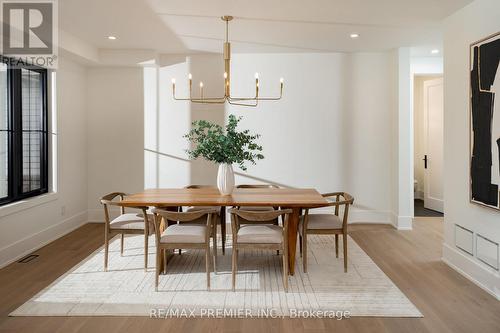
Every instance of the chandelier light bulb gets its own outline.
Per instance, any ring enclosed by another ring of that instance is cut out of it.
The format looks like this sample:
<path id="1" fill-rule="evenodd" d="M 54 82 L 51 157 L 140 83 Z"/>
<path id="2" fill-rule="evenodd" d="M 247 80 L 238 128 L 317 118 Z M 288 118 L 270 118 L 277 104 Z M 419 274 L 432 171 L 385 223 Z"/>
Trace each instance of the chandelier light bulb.
<path id="1" fill-rule="evenodd" d="M 284 78 L 280 78 L 280 83 L 283 84 L 284 82 Z"/>
<path id="2" fill-rule="evenodd" d="M 193 97 L 192 94 L 192 89 L 193 85 L 191 72 L 187 75 L 189 79 L 188 84 L 188 97 L 177 97 L 176 92 L 175 79 L 172 79 L 173 86 L 172 93 L 173 100 L 184 101 L 190 101 L 194 103 L 217 104 L 221 104 L 228 103 L 232 105 L 236 105 L 252 107 L 256 107 L 259 101 L 276 101 L 281 99 L 283 94 L 283 78 L 280 79 L 281 84 L 278 96 L 260 96 L 259 90 L 259 73 L 255 73 L 255 95 L 246 97 L 244 96 L 239 97 L 232 96 L 230 87 L 231 85 L 231 44 L 228 39 L 229 33 L 229 23 L 233 18 L 232 16 L 226 15 L 221 17 L 224 22 L 226 27 L 225 32 L 226 37 L 223 47 L 223 51 L 224 69 L 223 73 L 224 81 L 224 88 L 223 93 L 215 96 L 204 96 L 204 83 L 199 80 L 199 96 Z"/>

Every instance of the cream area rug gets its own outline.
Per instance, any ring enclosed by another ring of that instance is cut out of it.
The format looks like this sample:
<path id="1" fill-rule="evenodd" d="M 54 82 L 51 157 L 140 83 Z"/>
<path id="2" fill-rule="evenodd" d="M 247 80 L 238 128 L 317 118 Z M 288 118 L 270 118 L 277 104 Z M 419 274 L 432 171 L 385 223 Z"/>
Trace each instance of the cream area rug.
<path id="1" fill-rule="evenodd" d="M 154 237 L 150 241 L 150 268 L 145 272 L 143 268 L 143 236 L 126 236 L 124 255 L 120 255 L 120 237 L 114 238 L 110 245 L 109 271 L 103 272 L 103 248 L 98 250 L 9 315 L 17 316 L 180 316 L 212 314 L 218 316 L 246 316 L 256 314 L 275 316 L 312 316 L 319 314 L 331 317 L 331 313 L 340 311 L 350 316 L 421 317 L 421 313 L 357 244 L 350 237 L 348 241 L 349 261 L 348 272 L 344 274 L 341 243 L 339 257 L 335 257 L 334 236 L 324 235 L 318 236 L 312 235 L 308 237 L 308 273 L 303 272 L 301 258 L 297 255 L 295 275 L 289 278 L 289 292 L 285 294 L 282 283 L 281 258 L 275 251 L 249 250 L 240 252 L 236 291 L 231 291 L 231 244 L 229 239 L 224 257 L 218 250 L 217 273 L 211 272 L 211 290 L 207 292 L 204 252 L 197 250 L 184 250 L 181 255 L 174 254 L 169 261 L 167 275 L 160 275 L 159 290 L 155 293 L 154 286 L 155 257 Z"/>

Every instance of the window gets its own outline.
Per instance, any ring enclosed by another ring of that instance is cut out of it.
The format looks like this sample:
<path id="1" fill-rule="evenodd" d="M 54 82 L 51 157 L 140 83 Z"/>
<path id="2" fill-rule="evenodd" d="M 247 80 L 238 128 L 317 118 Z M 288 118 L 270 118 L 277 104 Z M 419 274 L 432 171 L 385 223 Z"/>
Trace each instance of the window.
<path id="1" fill-rule="evenodd" d="M 0 205 L 38 195 L 48 191 L 48 145 L 47 110 L 47 70 L 32 66 L 23 68 L 10 66 L 8 61 L 0 62 Z"/>

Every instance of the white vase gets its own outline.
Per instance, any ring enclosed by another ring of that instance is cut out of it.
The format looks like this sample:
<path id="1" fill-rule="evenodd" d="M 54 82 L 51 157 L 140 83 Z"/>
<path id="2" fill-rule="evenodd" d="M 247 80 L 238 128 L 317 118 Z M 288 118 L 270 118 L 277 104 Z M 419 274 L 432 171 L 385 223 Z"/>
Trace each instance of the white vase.
<path id="1" fill-rule="evenodd" d="M 222 195 L 229 195 L 233 192 L 235 181 L 233 169 L 231 164 L 219 164 L 217 180 L 217 186 L 219 190 Z"/>

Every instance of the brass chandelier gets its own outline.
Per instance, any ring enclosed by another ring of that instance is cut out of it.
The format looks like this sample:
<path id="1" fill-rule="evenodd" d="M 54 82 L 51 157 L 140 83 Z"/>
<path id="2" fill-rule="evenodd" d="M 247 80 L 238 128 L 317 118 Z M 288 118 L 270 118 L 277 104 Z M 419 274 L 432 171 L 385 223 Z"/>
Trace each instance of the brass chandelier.
<path id="1" fill-rule="evenodd" d="M 192 90 L 192 74 L 188 75 L 189 83 L 189 98 L 180 98 L 176 97 L 175 87 L 175 78 L 172 79 L 172 92 L 174 100 L 186 101 L 190 101 L 194 103 L 213 104 L 223 104 L 227 102 L 232 105 L 248 106 L 253 107 L 257 106 L 259 101 L 270 101 L 279 100 L 282 98 L 284 83 L 283 78 L 280 78 L 280 92 L 279 97 L 261 97 L 259 94 L 259 76 L 257 72 L 255 75 L 255 97 L 237 97 L 231 96 L 230 90 L 231 84 L 231 73 L 230 69 L 231 53 L 231 45 L 228 39 L 228 30 L 229 22 L 234 18 L 231 16 L 222 16 L 221 19 L 226 23 L 226 30 L 225 41 L 223 47 L 223 54 L 225 71 L 224 74 L 224 95 L 220 97 L 204 97 L 204 87 L 203 82 L 199 82 L 199 97 L 193 97 Z"/>

